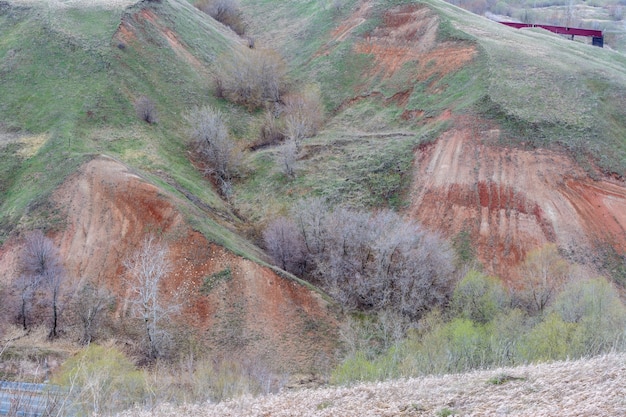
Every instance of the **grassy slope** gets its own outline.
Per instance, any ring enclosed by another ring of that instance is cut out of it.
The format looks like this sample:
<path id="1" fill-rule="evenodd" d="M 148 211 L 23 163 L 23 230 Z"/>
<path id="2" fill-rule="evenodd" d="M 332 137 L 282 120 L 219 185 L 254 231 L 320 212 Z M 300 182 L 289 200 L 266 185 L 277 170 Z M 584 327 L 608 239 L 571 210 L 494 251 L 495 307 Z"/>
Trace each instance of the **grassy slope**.
<path id="1" fill-rule="evenodd" d="M 342 2 L 344 6 L 339 11 L 332 7 L 331 2 L 303 1 L 295 7 L 291 4 L 262 1 L 242 1 L 242 8 L 251 19 L 251 32 L 262 46 L 274 48 L 281 52 L 290 65 L 292 83 L 297 90 L 310 83 L 320 86 L 327 115 L 327 126 L 317 137 L 305 141 L 295 179 L 286 178 L 280 171 L 279 148 L 271 148 L 255 152 L 249 159 L 253 173 L 247 182 L 238 187 L 235 200 L 242 212 L 255 220 L 264 220 L 279 213 L 285 213 L 292 202 L 305 196 L 318 195 L 336 203 L 340 202 L 359 207 L 372 207 L 386 205 L 401 207 L 403 203 L 402 194 L 409 180 L 413 149 L 421 143 L 434 139 L 445 125 L 436 123 L 421 127 L 399 120 L 403 109 L 395 104 L 382 102 L 406 86 L 401 74 L 394 80 L 382 80 L 376 77 L 368 78 L 367 74 L 374 64 L 373 56 L 354 52 L 353 47 L 363 34 L 372 29 L 382 21 L 383 11 L 399 1 L 374 1 L 371 17 L 341 42 L 333 40 L 331 32 L 351 15 L 360 2 L 354 1 Z M 441 103 L 452 96 L 445 95 L 424 105 L 428 117 L 442 113 Z M 343 110 L 342 104 L 353 98 L 370 96 Z M 453 76 L 441 84 L 453 84 L 460 80 Z M 264 195 L 272 195 L 272 200 L 264 199 Z M 329 53 L 315 54 L 323 49 Z"/>
<path id="2" fill-rule="evenodd" d="M 496 120 L 503 128 L 501 143 L 541 147 L 561 144 L 589 168 L 589 159 L 606 171 L 626 175 L 626 57 L 618 53 L 577 43 L 540 31 L 516 31 L 438 0 L 423 1 L 440 16 L 439 39 L 474 43 L 479 51 L 472 64 L 448 75 L 433 86 L 396 75 L 394 81 L 365 76 L 373 64 L 373 56 L 354 52 L 354 44 L 380 23 L 383 10 L 406 1 L 374 0 L 366 21 L 341 41 L 333 41 L 330 32 L 349 16 L 361 2 L 347 1 L 339 12 L 325 2 L 299 1 L 297 6 L 267 1 L 242 1 L 243 7 L 252 22 L 251 30 L 262 45 L 279 49 L 292 65 L 292 77 L 296 86 L 314 82 L 320 86 L 329 119 L 326 128 L 317 137 L 306 141 L 296 180 L 289 180 L 279 173 L 278 149 L 266 149 L 255 153 L 250 160 L 255 173 L 248 182 L 239 187 L 236 200 L 244 212 L 256 219 L 264 219 L 278 212 L 286 212 L 293 200 L 310 194 L 323 195 L 333 201 L 368 207 L 384 205 L 390 200 L 392 206 L 402 207 L 402 194 L 411 162 L 410 150 L 421 142 L 435 138 L 445 125 L 417 125 L 399 120 L 400 109 L 394 104 L 381 101 L 413 83 L 413 91 L 406 110 L 423 110 L 425 115 L 434 117 L 449 109 L 456 113 L 469 113 Z M 370 97 L 345 108 L 339 106 L 351 98 Z M 264 195 L 272 195 L 272 201 L 265 200 L 259 191 Z M 328 54 L 314 54 L 324 49 Z"/>
<path id="3" fill-rule="evenodd" d="M 47 7 L 45 2 L 28 7 L 4 2 L 0 8 L 0 99 L 0 172 L 4 174 L 0 183 L 0 235 L 3 239 L 16 228 L 52 227 L 63 219 L 55 218 L 47 199 L 55 188 L 83 162 L 96 154 L 108 154 L 136 169 L 138 173 L 174 195 L 190 197 L 200 203 L 181 207 L 189 216 L 190 221 L 210 238 L 236 252 L 254 258 L 258 255 L 257 250 L 230 230 L 228 225 L 239 222 L 209 184 L 190 163 L 186 154 L 184 112 L 191 107 L 216 102 L 210 91 L 210 67 L 216 56 L 241 45 L 234 35 L 195 9 L 186 0 L 173 0 L 160 3 L 141 2 L 128 8 L 82 3 L 67 7 Z M 159 115 L 159 124 L 149 125 L 136 119 L 132 102 L 141 95 L 148 95 L 156 104 Z M 164 34 L 164 27 L 175 31 L 177 40 L 193 55 L 195 63 L 185 60 L 171 46 Z M 114 37 L 122 18 L 134 29 L 135 37 L 122 49 Z M 138 18 L 137 13 L 144 7 L 150 8 L 158 18 L 154 23 Z M 207 217 L 207 207 L 217 215 Z M 235 118 L 243 112 L 234 109 Z"/>
<path id="4" fill-rule="evenodd" d="M 574 42 L 541 30 L 513 30 L 437 0 L 425 0 L 441 12 L 459 29 L 474 36 L 485 52 L 489 65 L 487 93 L 477 108 L 487 116 L 496 118 L 503 126 L 509 128 L 506 139 L 529 142 L 537 146 L 560 144 L 573 152 L 581 160 L 590 155 L 603 170 L 623 176 L 626 172 L 626 55 Z"/>

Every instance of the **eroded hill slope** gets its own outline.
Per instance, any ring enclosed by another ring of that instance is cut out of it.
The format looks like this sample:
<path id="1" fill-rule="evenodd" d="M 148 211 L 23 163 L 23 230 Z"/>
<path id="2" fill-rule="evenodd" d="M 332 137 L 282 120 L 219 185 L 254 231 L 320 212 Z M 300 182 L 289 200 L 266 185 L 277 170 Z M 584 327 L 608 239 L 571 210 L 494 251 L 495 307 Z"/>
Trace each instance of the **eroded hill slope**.
<path id="1" fill-rule="evenodd" d="M 491 271 L 502 277 L 514 276 L 513 268 L 521 262 L 528 251 L 550 242 L 555 243 L 575 260 L 584 263 L 593 263 L 593 254 L 603 242 L 611 244 L 621 253 L 626 249 L 626 188 L 623 182 L 608 177 L 593 179 L 570 158 L 562 152 L 540 149 L 529 150 L 498 145 L 499 130 L 486 128 L 485 122 L 481 129 L 479 121 L 460 117 L 454 121 L 455 127 L 442 135 L 432 144 L 420 148 L 416 153 L 416 161 L 409 214 L 431 228 L 442 231 L 450 238 L 467 231 L 475 244 L 480 261 Z"/>

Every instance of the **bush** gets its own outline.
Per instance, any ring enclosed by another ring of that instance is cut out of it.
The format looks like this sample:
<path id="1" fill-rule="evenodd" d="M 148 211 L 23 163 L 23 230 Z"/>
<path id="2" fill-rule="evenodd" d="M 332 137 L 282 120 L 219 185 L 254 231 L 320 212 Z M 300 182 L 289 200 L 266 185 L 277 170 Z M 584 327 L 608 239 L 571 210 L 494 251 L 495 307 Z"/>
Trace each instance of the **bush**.
<path id="1" fill-rule="evenodd" d="M 219 60 L 216 71 L 216 94 L 232 102 L 246 106 L 251 110 L 263 107 L 266 102 L 274 103 L 279 101 L 286 90 L 286 66 L 282 58 L 275 52 L 271 50 L 245 49 L 230 55 L 225 55 Z"/>
<path id="2" fill-rule="evenodd" d="M 284 270 L 297 274 L 302 272 L 304 260 L 304 246 L 295 224 L 293 221 L 284 217 L 279 217 L 270 223 L 263 232 L 263 238 L 266 249 L 276 264 Z"/>
<path id="3" fill-rule="evenodd" d="M 92 344 L 65 362 L 57 373 L 52 382 L 68 389 L 74 408 L 82 415 L 107 415 L 127 409 L 134 405 L 142 402 L 145 396 L 143 374 L 135 368 L 132 362 L 113 346 L 101 346 Z"/>
<path id="4" fill-rule="evenodd" d="M 236 0 L 203 0 L 197 3 L 196 2 L 196 7 L 216 20 L 229 27 L 236 33 L 241 36 L 245 34 L 246 26 L 242 13 Z"/>
<path id="5" fill-rule="evenodd" d="M 223 194 L 228 195 L 232 179 L 237 173 L 241 159 L 241 154 L 229 136 L 223 113 L 209 106 L 205 106 L 191 111 L 186 118 L 189 125 L 189 134 L 192 146 L 204 165 L 207 173 L 216 179 Z"/>
<path id="6" fill-rule="evenodd" d="M 569 350 L 571 355 L 580 356 L 586 356 L 595 355 L 615 349 L 623 349 L 626 341 L 626 309 L 620 300 L 616 289 L 604 278 L 570 282 L 557 297 L 551 309 L 555 313 L 566 323 L 576 324 L 572 342 Z"/>
<path id="7" fill-rule="evenodd" d="M 288 177 L 294 177 L 298 158 L 298 147 L 295 140 L 289 140 L 285 143 L 284 143 L 279 152 L 279 164 L 281 168 L 282 173 Z"/>
<path id="8" fill-rule="evenodd" d="M 457 316 L 466 318 L 481 323 L 486 323 L 492 320 L 503 308 L 507 303 L 507 296 L 504 288 L 501 282 L 496 278 L 487 276 L 477 271 L 471 270 L 465 276 L 456 286 L 453 296 L 452 304 L 453 310 Z"/>
<path id="9" fill-rule="evenodd" d="M 154 124 L 158 122 L 158 117 L 155 103 L 151 99 L 146 96 L 141 96 L 135 101 L 134 105 L 137 117 L 146 122 L 150 124 Z"/>
<path id="10" fill-rule="evenodd" d="M 309 88 L 301 93 L 287 95 L 284 100 L 285 104 L 284 106 L 285 136 L 295 140 L 298 145 L 301 139 L 314 136 L 322 125 L 323 119 L 323 108 L 320 96 L 319 89 Z"/>
<path id="11" fill-rule="evenodd" d="M 278 144 L 285 139 L 285 133 L 284 121 L 275 115 L 273 111 L 267 109 L 264 114 L 262 124 L 260 130 L 259 140 L 257 142 L 252 148 L 254 149 L 266 146 Z"/>

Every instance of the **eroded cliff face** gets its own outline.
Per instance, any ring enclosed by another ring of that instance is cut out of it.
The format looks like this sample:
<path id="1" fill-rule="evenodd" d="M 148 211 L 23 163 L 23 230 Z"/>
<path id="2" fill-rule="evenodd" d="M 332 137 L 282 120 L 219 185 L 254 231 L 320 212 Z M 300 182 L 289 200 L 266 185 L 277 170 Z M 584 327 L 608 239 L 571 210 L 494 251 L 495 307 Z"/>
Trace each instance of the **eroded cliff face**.
<path id="1" fill-rule="evenodd" d="M 463 231 L 468 232 L 477 248 L 478 257 L 488 271 L 505 278 L 515 277 L 515 268 L 529 250 L 549 242 L 555 243 L 575 261 L 590 262 L 598 243 L 608 243 L 620 252 L 626 248 L 626 188 L 622 182 L 607 178 L 594 180 L 569 157 L 562 153 L 543 149 L 526 150 L 499 145 L 500 131 L 487 123 L 470 117 L 453 117 L 453 127 L 432 143 L 416 151 L 414 176 L 409 215 L 433 229 L 439 230 L 451 238 Z"/>
<path id="2" fill-rule="evenodd" d="M 337 324 L 326 303 L 319 294 L 296 282 L 277 275 L 273 270 L 236 255 L 211 242 L 188 225 L 171 197 L 132 172 L 128 167 L 108 157 L 98 157 L 87 163 L 55 192 L 53 200 L 66 220 L 65 227 L 53 237 L 60 250 L 69 278 L 68 287 L 71 292 L 89 281 L 108 288 L 117 298 L 115 318 L 119 320 L 125 314 L 131 294 L 123 261 L 140 247 L 146 235 L 153 234 L 168 242 L 173 270 L 162 283 L 161 294 L 170 302 L 181 306 L 180 312 L 174 319 L 180 330 L 191 334 L 217 357 L 253 359 L 275 370 L 304 372 L 314 369 L 320 358 L 331 358 L 335 349 Z M 20 246 L 17 239 L 6 244 L 0 258 L 3 271 L 13 267 Z M 210 291 L 200 291 L 206 278 L 227 269 L 231 271 L 227 278 L 216 281 Z"/>

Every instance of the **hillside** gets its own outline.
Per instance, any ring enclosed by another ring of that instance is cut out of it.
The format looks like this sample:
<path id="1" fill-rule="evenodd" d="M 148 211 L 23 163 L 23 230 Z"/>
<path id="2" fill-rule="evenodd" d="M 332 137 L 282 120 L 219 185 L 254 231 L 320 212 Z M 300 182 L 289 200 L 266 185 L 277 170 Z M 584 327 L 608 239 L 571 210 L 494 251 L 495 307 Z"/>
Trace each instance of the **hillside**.
<path id="1" fill-rule="evenodd" d="M 624 55 L 578 43 L 538 30 L 513 30 L 443 2 L 385 2 L 363 1 L 346 3 L 342 9 L 305 7 L 290 9 L 269 6 L 268 2 L 245 3 L 251 14 L 261 17 L 252 26 L 262 41 L 273 44 L 297 64 L 293 77 L 316 80 L 322 87 L 330 119 L 324 131 L 304 144 L 300 175 L 292 183 L 263 184 L 267 193 L 286 196 L 315 193 L 333 201 L 368 207 L 393 206 L 453 240 L 469 234 L 479 260 L 491 272 L 503 277 L 515 278 L 514 269 L 530 249 L 548 242 L 556 243 L 568 258 L 596 270 L 604 267 L 607 251 L 622 253 L 625 246 L 624 179 L 626 164 L 626 76 Z M 244 213 L 251 191 L 244 187 L 235 196 Z M 288 12 L 294 24 L 263 26 L 261 22 L 284 21 Z M 276 211 L 276 200 L 267 201 L 266 211 Z M 255 158 L 259 163 L 273 153 L 269 150 Z M 255 206 L 255 216 L 263 216 Z"/>
<path id="2" fill-rule="evenodd" d="M 119 415 L 124 416 L 250 416 L 400 416 L 471 415 L 490 416 L 510 415 L 521 416 L 616 416 L 626 413 L 624 378 L 626 371 L 624 355 L 609 355 L 602 357 L 584 360 L 507 368 L 461 374 L 362 384 L 357 384 L 351 387 L 295 391 L 255 398 L 244 398 L 217 404 L 176 407 L 164 406 L 155 411 L 145 412 L 134 410 Z"/>
<path id="3" fill-rule="evenodd" d="M 28 231 L 40 227 L 58 245 L 68 277 L 63 287 L 68 300 L 88 283 L 112 292 L 117 301 L 111 313 L 113 336 L 129 346 L 129 354 L 139 349 L 141 338 L 123 323 L 129 308 L 131 289 L 126 281 L 125 259 L 140 246 L 146 235 L 155 234 L 168 243 L 173 272 L 161 289 L 169 303 L 182 305 L 175 321 L 179 338 L 192 333 L 202 350 L 209 349 L 215 357 L 252 358 L 276 372 L 309 372 L 317 355 L 331 355 L 335 346 L 335 318 L 323 296 L 297 279 L 271 267 L 262 251 L 241 233 L 248 228 L 189 159 L 185 115 L 193 106 L 217 101 L 210 92 L 212 63 L 221 52 L 246 47 L 241 39 L 185 1 L 149 2 L 59 2 L 15 1 L 0 3 L 0 55 L 2 59 L 0 91 L 0 126 L 2 177 L 0 201 L 2 287 L 7 289 L 18 272 L 20 251 Z M 144 94 L 155 101 L 159 122 L 150 125 L 136 117 L 133 103 Z M 201 292 L 206 280 L 226 270 L 227 277 Z M 233 117 L 243 111 L 231 109 Z"/>
<path id="4" fill-rule="evenodd" d="M 424 344 L 454 342 L 476 354 L 466 364 L 489 363 L 476 353 L 498 348 L 489 335 L 502 335 L 497 360 L 521 363 L 565 357 L 609 350 L 622 346 L 626 311 L 621 300 L 626 279 L 626 57 L 618 52 L 575 42 L 541 30 L 514 30 L 439 0 L 240 1 L 246 32 L 243 37 L 184 0 L 88 1 L 0 0 L 0 242 L 1 340 L 11 358 L 2 357 L 0 374 L 23 379 L 21 360 L 37 366 L 86 352 L 77 302 L 91 286 L 104 291 L 102 316 L 93 338 L 149 372 L 165 363 L 188 375 L 187 385 L 168 384 L 185 400 L 195 377 L 213 384 L 195 398 L 224 398 L 233 383 L 230 365 L 271 392 L 282 377 L 292 383 L 322 383 L 352 351 L 367 350 L 362 363 L 383 368 L 403 337 L 407 346 Z M 155 291 L 168 315 L 163 354 L 147 349 L 154 335 L 139 315 L 134 261 L 151 237 L 166 245 L 166 255 L 151 256 L 148 267 L 170 261 Z M 196 147 L 192 114 L 201 106 L 224 119 L 222 132 L 238 162 L 226 181 Z M 66 272 L 59 306 L 56 291 L 28 284 L 27 252 L 35 230 L 52 243 Z M 225 88 L 224 78 L 239 73 L 243 57 L 270 58 L 254 66 L 286 72 L 274 96 L 239 100 Z M 522 299 L 531 279 L 523 274 L 524 262 L 538 247 L 553 255 L 554 269 L 540 275 L 549 297 L 535 305 Z M 475 319 L 453 304 L 457 286 L 467 277 L 487 287 L 487 296 L 474 294 L 488 309 Z M 296 138 L 288 128 L 288 104 L 316 99 L 316 130 Z M 441 395 L 442 403 L 408 400 L 390 410 L 433 414 L 446 407 L 479 414 L 481 406 Z M 59 334 L 31 350 L 27 345 L 50 324 L 50 304 L 62 319 Z M 293 228 L 278 234 L 287 254 L 280 260 L 265 233 L 279 220 Z M 303 412 L 333 413 L 334 391 L 319 391 L 330 394 Z M 310 226 L 327 239 L 314 254 L 305 238 Z M 529 378 L 554 371 L 548 367 L 505 370 Z M 620 355 L 588 362 L 600 370 L 623 360 Z M 354 292 L 345 297 L 330 280 L 344 270 L 343 283 Z M 308 224 L 294 222 L 296 208 L 316 217 Z M 459 385 L 460 395 L 478 395 L 480 384 Z M 545 352 L 523 351 L 546 339 Z M 143 392 L 131 401 L 160 403 Z M 607 413 L 624 408 L 619 401 L 607 405 Z M 20 335 L 8 341 L 3 334 L 9 327 Z M 576 312 L 562 307 L 577 296 Z M 533 399 L 528 400 L 510 412 L 522 412 Z M 299 401 L 297 392 L 285 396 L 287 402 Z M 494 373 L 466 376 L 490 379 Z M 528 382 L 513 379 L 501 387 Z M 560 307 L 549 304 L 562 294 Z M 603 275 L 609 280 L 583 280 Z"/>

